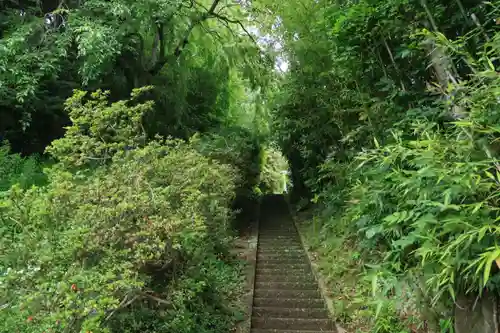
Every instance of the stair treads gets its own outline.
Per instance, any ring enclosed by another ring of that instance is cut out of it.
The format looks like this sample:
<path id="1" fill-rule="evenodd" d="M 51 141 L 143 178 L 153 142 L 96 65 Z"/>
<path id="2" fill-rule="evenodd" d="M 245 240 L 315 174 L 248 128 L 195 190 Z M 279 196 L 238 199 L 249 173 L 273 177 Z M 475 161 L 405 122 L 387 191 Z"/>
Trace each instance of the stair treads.
<path id="1" fill-rule="evenodd" d="M 258 239 L 254 287 L 254 294 L 251 325 L 251 333 L 337 333 L 335 324 L 329 317 L 327 309 L 319 291 L 317 282 L 312 272 L 308 258 L 288 211 L 288 207 L 283 197 L 273 196 L 264 199 L 261 208 L 261 218 Z"/>
<path id="2" fill-rule="evenodd" d="M 306 330 L 314 330 L 318 331 L 331 330 L 333 331 L 335 328 L 335 324 L 329 319 L 322 319 L 300 318 L 287 318 L 265 317 L 252 317 L 252 328 L 260 328 L 283 329 Z"/>
<path id="3" fill-rule="evenodd" d="M 336 330 L 332 331 L 316 331 L 292 330 L 286 330 L 266 329 L 261 329 L 257 328 L 251 330 L 250 333 L 337 333 L 337 331 Z"/>
<path id="4" fill-rule="evenodd" d="M 314 284 L 316 283 L 315 279 L 311 275 L 302 273 L 288 274 L 267 274 L 257 273 L 255 278 L 255 282 L 291 282 L 296 283 L 305 282 Z"/>
<path id="5" fill-rule="evenodd" d="M 291 318 L 303 318 L 324 319 L 328 319 L 328 311 L 324 308 L 294 308 L 272 307 L 253 307 L 253 317 L 264 317 Z"/>
<path id="6" fill-rule="evenodd" d="M 295 308 L 320 308 L 324 309 L 325 305 L 323 300 L 319 298 L 311 298 L 313 299 L 305 298 L 263 298 L 255 297 L 253 303 L 254 307 L 272 307 Z"/>
<path id="7" fill-rule="evenodd" d="M 287 290 L 275 289 L 277 290 L 265 289 L 255 288 L 254 293 L 254 297 L 269 298 L 294 298 L 309 299 L 322 298 L 318 290 Z"/>

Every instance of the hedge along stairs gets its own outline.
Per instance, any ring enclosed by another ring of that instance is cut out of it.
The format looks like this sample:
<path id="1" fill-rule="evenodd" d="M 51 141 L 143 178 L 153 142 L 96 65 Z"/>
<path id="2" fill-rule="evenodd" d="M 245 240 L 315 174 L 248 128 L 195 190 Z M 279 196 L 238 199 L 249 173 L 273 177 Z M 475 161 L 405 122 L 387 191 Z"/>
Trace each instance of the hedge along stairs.
<path id="1" fill-rule="evenodd" d="M 305 252 L 294 224 L 284 197 L 276 195 L 265 197 L 262 202 L 259 234 L 251 328 L 251 333 L 314 333 L 325 332 L 332 333 L 337 332 L 335 323 L 330 318 Z"/>

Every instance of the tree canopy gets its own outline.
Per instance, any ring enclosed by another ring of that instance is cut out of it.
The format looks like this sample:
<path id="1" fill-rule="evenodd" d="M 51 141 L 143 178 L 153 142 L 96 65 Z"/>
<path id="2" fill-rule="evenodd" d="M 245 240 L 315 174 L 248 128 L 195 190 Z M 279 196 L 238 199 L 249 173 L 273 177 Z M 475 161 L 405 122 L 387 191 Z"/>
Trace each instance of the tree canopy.
<path id="1" fill-rule="evenodd" d="M 498 293 L 498 251 L 499 120 L 498 111 L 500 3 L 475 0 L 292 0 L 288 1 L 170 0 L 26 0 L 0 2 L 0 140 L 8 142 L 0 147 L 0 236 L 0 318 L 5 331 L 20 329 L 24 332 L 124 332 L 198 332 L 229 332 L 236 318 L 234 304 L 240 271 L 229 255 L 233 219 L 245 200 L 255 201 L 261 192 L 281 192 L 289 167 L 293 202 L 316 203 L 319 224 L 318 251 L 325 257 L 337 255 L 334 239 L 354 251 L 360 276 L 372 281 L 359 290 L 363 301 L 355 314 L 365 313 L 363 330 L 375 332 L 415 332 L 412 319 L 427 327 L 453 333 L 453 307 L 468 297 L 479 299 L 484 292 Z M 348 326 L 360 323 L 346 315 Z M 400 305 L 411 298 L 412 309 Z"/>

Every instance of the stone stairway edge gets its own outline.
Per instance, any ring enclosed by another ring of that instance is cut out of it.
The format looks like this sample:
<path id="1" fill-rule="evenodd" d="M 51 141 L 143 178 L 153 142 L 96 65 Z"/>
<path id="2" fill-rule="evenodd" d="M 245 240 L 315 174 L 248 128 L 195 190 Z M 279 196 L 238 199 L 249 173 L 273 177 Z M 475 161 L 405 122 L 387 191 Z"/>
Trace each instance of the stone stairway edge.
<path id="1" fill-rule="evenodd" d="M 288 205 L 289 212 L 291 216 L 294 225 L 297 231 L 302 246 L 307 256 L 313 274 L 318 284 L 319 293 L 324 300 L 327 306 L 327 309 L 337 329 L 338 333 L 348 333 L 345 329 L 341 327 L 335 318 L 336 318 L 334 305 L 331 297 L 326 294 L 327 285 L 324 279 L 320 273 L 318 267 L 313 258 L 312 254 L 309 249 L 306 241 L 301 229 L 298 225 L 297 216 L 293 212 L 292 206 L 288 199 L 288 196 L 284 196 Z"/>
<path id="2" fill-rule="evenodd" d="M 245 309 L 246 310 L 244 323 L 237 328 L 237 333 L 250 333 L 251 331 L 252 316 L 253 310 L 253 303 L 255 287 L 257 256 L 258 240 L 260 219 L 261 207 L 260 197 L 257 206 L 257 212 L 255 217 L 256 221 L 253 221 L 249 242 L 249 246 L 251 249 L 250 256 L 251 257 L 247 259 L 249 264 L 246 269 L 245 274 L 247 278 L 247 282 L 246 289 L 250 292 L 248 292 L 244 301 Z"/>

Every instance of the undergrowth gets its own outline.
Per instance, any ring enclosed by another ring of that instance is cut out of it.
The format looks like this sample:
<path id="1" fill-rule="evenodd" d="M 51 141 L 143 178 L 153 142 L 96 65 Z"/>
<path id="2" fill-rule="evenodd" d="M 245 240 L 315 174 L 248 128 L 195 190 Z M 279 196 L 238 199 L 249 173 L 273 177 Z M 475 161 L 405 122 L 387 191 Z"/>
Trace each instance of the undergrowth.
<path id="1" fill-rule="evenodd" d="M 337 304 L 338 316 L 349 326 L 369 332 L 482 332 L 481 323 L 488 320 L 477 309 L 483 306 L 495 311 L 487 298 L 500 299 L 499 195 L 500 173 L 498 140 L 500 136 L 498 54 L 500 38 L 498 2 L 478 2 L 426 0 L 422 1 L 358 1 L 332 4 L 310 0 L 310 11 L 276 4 L 282 11 L 286 27 L 278 27 L 292 56 L 290 74 L 285 76 L 282 93 L 275 98 L 275 129 L 282 148 L 290 162 L 296 194 L 319 205 L 314 234 L 310 236 Z M 498 327 L 498 318 L 493 318 L 488 325 Z M 298 31 L 297 36 L 291 36 L 292 27 Z"/>
<path id="2" fill-rule="evenodd" d="M 331 300 L 336 321 L 349 332 L 362 333 L 372 332 L 383 333 L 401 333 L 424 332 L 425 323 L 417 310 L 411 306 L 411 290 L 394 290 L 394 294 L 390 297 L 378 293 L 379 287 L 374 284 L 381 272 L 369 267 L 375 262 L 380 262 L 383 254 L 379 252 L 363 252 L 357 239 L 340 230 L 324 229 L 325 218 L 319 211 L 312 217 L 304 217 L 299 213 L 298 224 L 307 246 L 312 255 L 315 266 L 325 284 L 327 297 Z"/>
<path id="3" fill-rule="evenodd" d="M 241 265 L 229 252 L 233 237 L 230 227 L 234 214 L 231 208 L 238 186 L 242 184 L 236 164 L 225 164 L 200 152 L 196 137 L 190 142 L 160 138 L 145 140 L 142 122 L 144 114 L 151 111 L 152 103 L 137 100 L 150 88 L 136 89 L 129 100 L 109 103 L 107 93 L 100 91 L 90 94 L 78 92 L 65 104 L 73 122 L 64 137 L 53 142 L 47 151 L 59 162 L 46 170 L 48 177 L 46 186 L 23 187 L 15 183 L 0 200 L 0 328 L 2 332 L 19 331 L 30 333 L 55 332 L 142 332 L 167 332 L 190 333 L 229 332 L 241 317 L 239 298 L 243 284 Z M 21 163 L 17 155 L 5 155 L 6 159 Z"/>
<path id="4" fill-rule="evenodd" d="M 0 142 L 0 191 L 5 191 L 15 184 L 17 184 L 23 188 L 27 188 L 33 185 L 43 186 L 47 180 L 46 176 L 43 172 L 43 167 L 49 163 L 45 161 L 41 161 L 39 157 L 34 155 L 27 157 L 23 157 L 19 154 L 10 153 L 10 148 L 8 144 Z"/>

